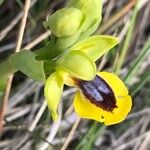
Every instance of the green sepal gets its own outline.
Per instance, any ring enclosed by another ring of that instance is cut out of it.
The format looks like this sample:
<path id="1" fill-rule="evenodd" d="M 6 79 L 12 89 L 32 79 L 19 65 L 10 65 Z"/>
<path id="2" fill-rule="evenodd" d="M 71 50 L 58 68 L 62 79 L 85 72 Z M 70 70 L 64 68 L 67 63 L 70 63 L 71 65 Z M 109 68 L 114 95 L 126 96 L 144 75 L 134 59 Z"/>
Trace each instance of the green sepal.
<path id="1" fill-rule="evenodd" d="M 45 81 L 45 76 L 43 64 L 43 61 L 39 61 L 34 57 L 36 57 L 35 53 L 34 53 L 30 51 L 23 50 L 23 51 L 16 53 L 12 54 L 9 59 L 10 59 L 11 63 L 15 69 L 19 70 L 25 74 L 30 78 L 36 81 Z"/>
<path id="2" fill-rule="evenodd" d="M 87 55 L 80 51 L 72 51 L 68 53 L 67 53 L 60 57 L 57 61 L 57 69 L 61 69 L 69 73 L 70 75 L 83 80 L 92 80 L 96 74 L 96 67 L 94 62 L 90 60 L 90 59 Z"/>
<path id="3" fill-rule="evenodd" d="M 47 80 L 45 85 L 44 92 L 46 99 L 49 110 L 51 111 L 53 120 L 56 120 L 58 118 L 58 114 L 57 111 L 60 100 L 62 93 L 63 87 L 64 83 L 63 85 L 63 80 L 59 74 L 55 72 L 49 76 Z"/>
<path id="4" fill-rule="evenodd" d="M 70 48 L 69 51 L 74 51 L 76 50 L 81 51 L 88 55 L 92 61 L 95 61 L 99 59 L 102 55 L 115 46 L 119 42 L 118 38 L 112 36 L 102 35 L 94 35 L 96 36 L 92 36 L 86 39 L 81 41 L 82 42 L 79 42 Z"/>
<path id="5" fill-rule="evenodd" d="M 55 48 L 57 52 L 58 50 L 57 54 L 59 51 L 62 52 L 66 49 L 74 44 L 78 39 L 80 35 L 80 32 L 77 32 L 77 33 L 71 36 L 67 37 L 58 38 L 55 46 L 57 48 Z"/>

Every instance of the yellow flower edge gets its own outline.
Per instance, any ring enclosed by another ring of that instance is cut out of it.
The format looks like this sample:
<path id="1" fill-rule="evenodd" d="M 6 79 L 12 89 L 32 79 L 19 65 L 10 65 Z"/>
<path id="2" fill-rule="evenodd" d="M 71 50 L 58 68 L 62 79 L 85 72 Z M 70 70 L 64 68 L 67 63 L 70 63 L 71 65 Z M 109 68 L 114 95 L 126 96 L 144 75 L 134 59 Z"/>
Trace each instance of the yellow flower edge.
<path id="1" fill-rule="evenodd" d="M 117 97 L 118 96 L 127 96 L 128 94 L 128 90 L 127 88 L 121 79 L 116 75 L 112 73 L 106 72 L 99 72 L 96 74 L 106 81 L 108 85 L 112 88 L 113 91 L 115 96 Z"/>
<path id="2" fill-rule="evenodd" d="M 80 91 L 76 93 L 74 101 L 74 106 L 75 110 L 79 115 L 79 116 L 83 118 L 92 119 L 97 121 L 102 122 L 106 125 L 111 125 L 119 123 L 124 120 L 129 112 L 130 112 L 132 104 L 132 100 L 130 96 L 128 95 L 128 91 L 127 89 L 121 80 L 115 75 L 111 73 L 103 72 L 98 72 L 100 73 L 96 73 L 100 76 L 107 82 L 112 89 L 114 93 L 116 101 L 116 104 L 117 108 L 114 108 L 112 112 L 104 110 L 101 108 L 90 102 Z"/>

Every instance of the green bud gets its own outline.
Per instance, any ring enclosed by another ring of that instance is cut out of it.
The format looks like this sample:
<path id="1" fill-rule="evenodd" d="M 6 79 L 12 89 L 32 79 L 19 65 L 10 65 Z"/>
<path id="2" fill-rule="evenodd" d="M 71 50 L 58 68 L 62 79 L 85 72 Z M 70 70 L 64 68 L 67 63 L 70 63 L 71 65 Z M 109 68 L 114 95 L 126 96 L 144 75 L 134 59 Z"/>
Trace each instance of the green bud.
<path id="1" fill-rule="evenodd" d="M 82 14 L 80 10 L 75 8 L 71 8 L 73 7 L 69 8 L 64 8 L 55 12 L 55 13 L 49 16 L 48 21 L 46 25 L 51 31 L 55 36 L 60 37 L 65 37 L 73 35 L 78 29 L 80 26 L 82 19 Z"/>
<path id="2" fill-rule="evenodd" d="M 53 34 L 56 38 L 55 39 L 55 49 L 60 53 L 66 49 L 70 47 L 77 42 L 82 40 L 94 33 L 98 27 L 101 21 L 102 1 L 103 0 L 70 0 L 66 6 L 66 7 L 62 9 L 57 11 L 53 14 L 49 16 L 48 21 L 47 21 L 43 23 L 45 27 L 50 29 Z"/>
<path id="3" fill-rule="evenodd" d="M 99 25 L 101 20 L 102 3 L 102 0 L 70 0 L 67 6 L 68 7 L 74 7 L 79 9 L 84 15 L 85 19 L 83 23 L 81 29 L 80 27 L 81 32 L 81 36 L 80 39 L 82 39 L 93 34 Z"/>

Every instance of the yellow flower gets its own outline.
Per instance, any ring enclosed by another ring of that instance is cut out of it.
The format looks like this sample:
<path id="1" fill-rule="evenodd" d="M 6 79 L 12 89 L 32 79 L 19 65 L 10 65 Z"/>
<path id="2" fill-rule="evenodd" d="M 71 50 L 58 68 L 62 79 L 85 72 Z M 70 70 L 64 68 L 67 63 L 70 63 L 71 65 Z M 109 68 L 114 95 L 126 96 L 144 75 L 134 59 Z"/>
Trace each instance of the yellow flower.
<path id="1" fill-rule="evenodd" d="M 110 125 L 118 123 L 124 120 L 127 115 L 131 109 L 132 103 L 131 97 L 128 95 L 128 91 L 124 84 L 115 74 L 106 72 L 98 72 L 95 78 L 91 81 L 78 81 L 78 86 L 80 90 L 79 90 L 75 96 L 74 103 L 75 110 L 81 117 L 95 120 L 100 122 L 104 122 L 105 125 Z"/>
<path id="2" fill-rule="evenodd" d="M 69 49 L 57 59 L 56 65 L 55 72 L 49 76 L 46 82 L 44 91 L 48 106 L 52 114 L 53 119 L 56 120 L 58 116 L 57 111 L 58 106 L 60 101 L 63 89 L 64 84 L 77 87 L 79 89 L 75 96 L 74 103 L 75 110 L 81 117 L 96 120 L 100 122 L 104 122 L 105 125 L 109 125 L 121 122 L 123 120 L 124 120 L 131 108 L 131 99 L 128 94 L 128 90 L 120 79 L 115 75 L 111 73 L 104 72 L 100 72 L 96 74 L 96 70 L 95 61 L 107 51 L 116 45 L 118 42 L 117 38 L 109 36 L 92 36 L 76 44 Z"/>
<path id="3" fill-rule="evenodd" d="M 74 103 L 73 103 L 75 110 L 79 115 L 79 116 L 83 118 L 92 119 L 100 122 L 104 122 L 105 125 L 110 125 L 118 123 L 124 120 L 131 109 L 132 103 L 131 97 L 128 95 L 128 91 L 125 85 L 124 84 L 115 74 L 106 72 L 98 72 L 94 79 L 90 81 L 81 80 L 74 77 L 71 77 L 68 73 L 61 70 L 59 70 L 51 75 L 48 79 L 45 86 L 45 95 L 48 101 L 48 104 L 49 108 L 52 112 L 52 116 L 54 120 L 56 120 L 58 116 L 57 115 L 57 110 L 63 89 L 63 84 L 74 86 L 78 88 L 78 92 L 75 94 Z"/>

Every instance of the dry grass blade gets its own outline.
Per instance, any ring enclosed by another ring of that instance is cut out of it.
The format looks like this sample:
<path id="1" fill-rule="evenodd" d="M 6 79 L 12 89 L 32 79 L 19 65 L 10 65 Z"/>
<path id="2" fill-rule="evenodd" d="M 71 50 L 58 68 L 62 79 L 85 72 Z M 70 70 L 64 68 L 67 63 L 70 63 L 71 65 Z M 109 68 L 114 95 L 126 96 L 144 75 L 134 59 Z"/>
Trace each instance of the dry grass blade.
<path id="1" fill-rule="evenodd" d="M 37 38 L 24 47 L 23 48 L 23 49 L 30 50 L 32 48 L 45 39 L 51 34 L 50 31 L 48 31 L 42 34 Z"/>
<path id="2" fill-rule="evenodd" d="M 24 12 L 23 14 L 23 11 L 21 12 L 11 21 L 7 27 L 0 32 L 0 41 L 4 40 L 3 39 L 15 26 L 23 16 Z M 37 0 L 33 0 L 30 6 L 31 7 L 35 4 Z"/>
<path id="3" fill-rule="evenodd" d="M 150 134 L 150 131 L 145 133 L 141 135 L 140 135 L 137 137 L 133 139 L 128 142 L 123 144 L 115 149 L 116 150 L 126 150 L 130 145 L 134 144 L 137 140 L 142 139 Z"/>
<path id="4" fill-rule="evenodd" d="M 139 149 L 140 150 L 145 150 L 149 148 L 150 142 L 150 132 L 149 132 L 141 145 Z"/>
<path id="5" fill-rule="evenodd" d="M 69 134 L 64 144 L 61 148 L 61 150 L 66 150 L 66 149 L 68 146 L 73 137 L 74 134 L 80 122 L 81 118 L 79 117 L 78 117 L 71 130 L 69 133 Z"/>
<path id="6" fill-rule="evenodd" d="M 110 20 L 106 22 L 108 23 L 104 23 L 102 26 L 101 24 L 100 28 L 95 32 L 100 34 L 103 33 L 113 25 L 120 19 L 125 15 L 133 8 L 135 4 L 135 0 L 133 0 L 128 3 L 130 4 L 128 4 L 119 12 L 115 15 L 110 18 L 112 19 L 108 19 Z"/>

